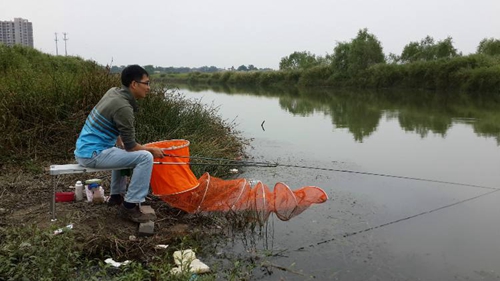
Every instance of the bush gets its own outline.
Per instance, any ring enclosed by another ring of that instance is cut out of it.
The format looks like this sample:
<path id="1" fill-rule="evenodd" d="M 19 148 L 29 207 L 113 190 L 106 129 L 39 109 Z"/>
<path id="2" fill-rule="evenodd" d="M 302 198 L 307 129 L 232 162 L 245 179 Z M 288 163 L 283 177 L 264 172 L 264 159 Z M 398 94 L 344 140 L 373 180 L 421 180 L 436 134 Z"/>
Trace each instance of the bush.
<path id="1" fill-rule="evenodd" d="M 260 76 L 260 78 L 258 81 L 258 85 L 261 86 L 270 86 L 278 84 L 283 82 L 284 80 L 285 75 L 283 74 L 286 72 L 278 71 L 265 71 L 267 72 L 263 72 Z"/>
<path id="2" fill-rule="evenodd" d="M 103 68 L 92 62 L 73 57 L 54 57 L 29 48 L 17 47 L 9 47 L 0 45 L 0 61 L 4 62 L 1 68 L 1 73 L 4 78 L 4 82 L 0 87 L 0 104 L 3 109 L 0 114 L 1 121 L 0 129 L 3 133 L 0 137 L 1 160 L 40 159 L 50 160 L 70 157 L 72 148 L 86 115 L 107 89 L 113 85 L 119 85 L 118 77 L 110 74 Z"/>
<path id="3" fill-rule="evenodd" d="M 298 82 L 299 85 L 304 86 L 325 86 L 329 77 L 331 76 L 332 72 L 331 67 L 327 66 L 317 66 L 303 71 Z"/>
<path id="4" fill-rule="evenodd" d="M 487 93 L 491 93 L 497 97 L 500 93 L 500 65 L 489 67 L 483 67 L 475 69 L 468 69 L 462 71 L 456 75 L 456 80 L 462 80 L 461 90 L 466 92 Z"/>
<path id="5" fill-rule="evenodd" d="M 394 64 L 376 64 L 368 69 L 368 75 L 366 87 L 371 88 L 388 88 L 400 86 L 402 82 L 403 78 L 403 74 L 402 70 L 403 66 Z"/>

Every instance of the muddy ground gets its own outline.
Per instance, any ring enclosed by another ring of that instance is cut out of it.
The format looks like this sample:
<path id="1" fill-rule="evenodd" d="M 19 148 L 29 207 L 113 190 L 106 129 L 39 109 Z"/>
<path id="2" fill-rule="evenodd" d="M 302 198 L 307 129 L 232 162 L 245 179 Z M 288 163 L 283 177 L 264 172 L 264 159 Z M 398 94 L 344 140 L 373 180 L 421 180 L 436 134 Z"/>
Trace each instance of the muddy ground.
<path id="1" fill-rule="evenodd" d="M 56 211 L 57 221 L 51 221 L 51 204 L 54 178 L 46 173 L 34 173 L 28 172 L 24 169 L 12 169 L 2 168 L 0 176 L 0 227 L 6 229 L 11 227 L 35 225 L 42 229 L 52 230 L 73 223 L 72 231 L 76 238 L 77 244 L 87 257 L 101 259 L 112 257 L 116 260 L 132 259 L 137 261 L 148 262 L 159 250 L 154 247 L 160 244 L 169 245 L 169 249 L 182 247 L 181 243 L 186 243 L 186 237 L 196 238 L 188 241 L 202 243 L 204 239 L 219 235 L 223 228 L 220 224 L 222 220 L 213 216 L 193 215 L 170 207 L 158 198 L 151 195 L 147 197 L 145 205 L 151 205 L 155 211 L 157 216 L 155 223 L 154 236 L 138 237 L 138 224 L 122 219 L 118 214 L 118 206 L 110 207 L 106 204 L 95 204 L 84 201 L 76 202 L 56 202 Z M 69 187 L 79 180 L 94 178 L 103 179 L 103 186 L 109 196 L 109 187 L 110 173 L 102 173 L 57 176 L 57 191 L 73 191 Z"/>

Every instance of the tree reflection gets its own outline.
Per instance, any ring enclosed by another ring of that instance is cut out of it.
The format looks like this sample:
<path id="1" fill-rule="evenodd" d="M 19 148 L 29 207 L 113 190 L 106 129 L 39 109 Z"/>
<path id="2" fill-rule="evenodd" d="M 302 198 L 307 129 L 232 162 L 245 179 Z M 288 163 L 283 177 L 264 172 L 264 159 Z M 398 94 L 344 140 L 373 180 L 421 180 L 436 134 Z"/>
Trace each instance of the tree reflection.
<path id="1" fill-rule="evenodd" d="M 371 135 L 377 129 L 380 119 L 382 116 L 382 111 L 372 107 L 371 105 L 358 99 L 337 99 L 329 104 L 329 109 L 333 125 L 338 128 L 346 128 L 349 132 L 353 134 L 355 140 L 359 142 L 363 142 L 363 139 Z"/>
<path id="2" fill-rule="evenodd" d="M 496 100 L 483 100 L 479 98 L 474 99 L 454 93 L 445 93 L 421 91 L 395 90 L 373 91 L 321 89 L 273 88 L 249 87 L 240 88 L 236 87 L 203 87 L 189 86 L 190 91 L 210 90 L 230 94 L 241 94 L 263 96 L 278 97 L 281 108 L 294 115 L 305 116 L 317 113 L 321 113 L 330 116 L 334 128 L 347 129 L 353 136 L 356 141 L 361 142 L 376 131 L 382 117 L 397 120 L 404 131 L 416 133 L 424 138 L 431 134 L 445 137 L 450 128 L 455 124 L 465 124 L 471 126 L 478 136 L 494 138 L 500 146 L 500 103 Z"/>

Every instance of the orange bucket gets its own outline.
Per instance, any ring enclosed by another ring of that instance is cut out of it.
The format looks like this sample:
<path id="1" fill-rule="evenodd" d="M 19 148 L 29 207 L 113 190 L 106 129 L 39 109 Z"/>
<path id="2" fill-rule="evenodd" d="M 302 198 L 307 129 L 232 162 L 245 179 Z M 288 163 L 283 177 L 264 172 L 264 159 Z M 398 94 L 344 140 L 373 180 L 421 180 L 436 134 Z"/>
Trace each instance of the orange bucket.
<path id="1" fill-rule="evenodd" d="M 146 144 L 147 147 L 153 147 L 162 148 L 167 156 L 163 158 L 154 158 L 154 164 L 150 183 L 152 188 L 153 194 L 158 196 L 182 193 L 197 187 L 199 184 L 197 179 L 191 170 L 189 164 L 189 141 L 181 139 L 173 139 Z"/>

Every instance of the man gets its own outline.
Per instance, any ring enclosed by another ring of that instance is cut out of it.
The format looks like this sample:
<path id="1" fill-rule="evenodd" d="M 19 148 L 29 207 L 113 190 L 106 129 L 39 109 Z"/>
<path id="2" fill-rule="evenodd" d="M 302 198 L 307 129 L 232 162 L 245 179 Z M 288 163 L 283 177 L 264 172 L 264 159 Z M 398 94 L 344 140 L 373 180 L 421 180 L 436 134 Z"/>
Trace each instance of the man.
<path id="1" fill-rule="evenodd" d="M 163 151 L 159 148 L 146 147 L 136 142 L 135 137 L 134 113 L 138 110 L 136 99 L 143 99 L 150 90 L 150 83 L 148 71 L 137 65 L 132 65 L 125 68 L 121 74 L 122 87 L 115 87 L 110 89 L 93 109 L 87 118 L 76 144 L 75 157 L 78 163 L 85 167 L 110 169 L 124 167 L 133 167 L 133 174 L 127 192 L 126 188 L 126 177 L 118 170 L 112 170 L 110 202 L 120 204 L 119 211 L 120 215 L 135 222 L 145 222 L 156 219 L 155 215 L 141 213 L 139 204 L 144 202 L 149 190 L 149 186 L 153 164 L 153 158 L 164 158 Z M 124 199 L 121 194 L 125 194 Z"/>

